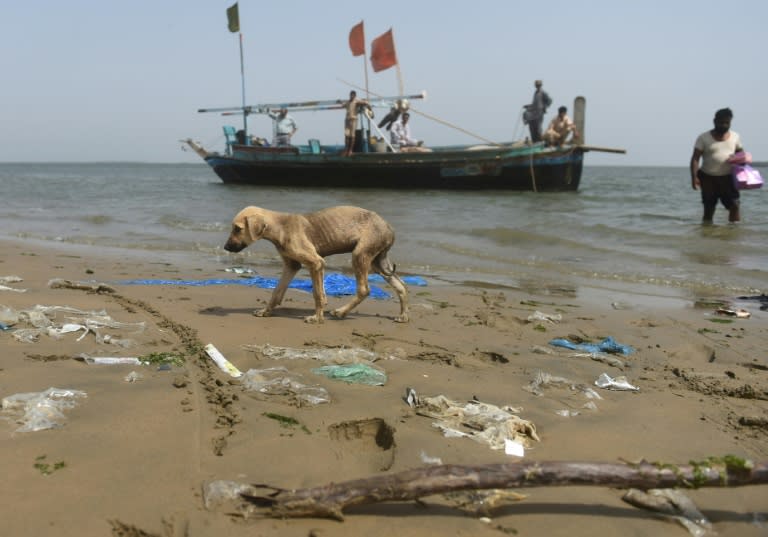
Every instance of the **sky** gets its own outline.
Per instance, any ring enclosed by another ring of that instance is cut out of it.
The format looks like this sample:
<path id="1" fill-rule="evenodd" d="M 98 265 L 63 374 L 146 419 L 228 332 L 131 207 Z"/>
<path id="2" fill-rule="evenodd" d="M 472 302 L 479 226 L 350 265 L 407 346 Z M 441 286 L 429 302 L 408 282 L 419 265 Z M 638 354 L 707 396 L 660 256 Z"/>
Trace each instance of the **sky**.
<path id="1" fill-rule="evenodd" d="M 767 42 L 768 1 L 750 0 L 736 4 L 709 0 L 617 0 L 522 2 L 515 0 L 477 0 L 468 3 L 425 0 L 374 2 L 331 0 L 327 2 L 239 0 L 243 51 L 245 98 L 247 104 L 345 98 L 356 85 L 364 96 L 366 73 L 371 94 L 397 96 L 401 79 L 405 95 L 427 91 L 425 100 L 412 100 L 411 133 L 429 145 L 479 143 L 459 129 L 499 143 L 520 138 L 528 132 L 521 122 L 522 106 L 532 99 L 534 79 L 541 79 L 553 102 L 545 123 L 565 104 L 571 113 L 575 96 L 586 97 L 585 143 L 596 146 L 627 149 L 626 155 L 592 152 L 586 156 L 587 165 L 688 166 L 696 135 L 711 128 L 715 110 L 728 106 L 735 112 L 732 126 L 756 160 L 768 160 L 767 109 L 763 108 L 768 91 Z M 224 150 L 222 125 L 242 126 L 242 117 L 196 112 L 201 108 L 240 106 L 243 100 L 239 36 L 227 29 L 226 10 L 235 0 L 7 1 L 0 22 L 0 162 L 198 162 L 197 154 L 182 150 L 181 139 L 193 138 L 210 150 Z M 375 74 L 363 57 L 353 57 L 347 43 L 350 29 L 363 20 L 368 53 L 372 39 L 392 28 L 398 57 L 400 78 L 395 67 Z M 298 142 L 317 137 L 324 144 L 343 143 L 343 111 L 315 111 L 292 113 L 299 126 Z M 263 116 L 249 116 L 250 133 L 271 138 L 271 121 Z M 379 119 L 387 109 L 376 109 Z"/>

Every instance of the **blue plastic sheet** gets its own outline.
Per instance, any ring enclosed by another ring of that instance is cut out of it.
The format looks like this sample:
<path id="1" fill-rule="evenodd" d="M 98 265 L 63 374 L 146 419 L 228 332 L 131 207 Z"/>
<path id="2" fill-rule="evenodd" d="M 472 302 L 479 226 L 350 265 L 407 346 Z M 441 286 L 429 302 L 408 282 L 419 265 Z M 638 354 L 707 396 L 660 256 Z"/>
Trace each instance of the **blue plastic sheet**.
<path id="1" fill-rule="evenodd" d="M 193 280 L 173 280 L 151 279 L 124 280 L 116 283 L 126 285 L 172 285 L 195 286 L 226 285 L 236 285 L 253 286 L 268 289 L 274 289 L 277 285 L 279 278 L 269 278 L 258 276 L 244 278 L 232 278 Z M 354 295 L 356 291 L 355 278 L 338 273 L 325 274 L 324 282 L 326 294 L 332 296 Z M 289 288 L 312 292 L 312 284 L 310 279 L 295 279 L 289 284 Z M 389 298 L 391 294 L 374 285 L 370 285 L 370 296 L 377 299 Z M 426 286 L 426 282 L 423 278 L 415 276 L 401 277 L 406 284 L 416 286 Z M 369 282 L 385 282 L 379 274 L 369 276 Z"/>
<path id="2" fill-rule="evenodd" d="M 590 343 L 574 343 L 566 339 L 554 339 L 549 342 L 550 345 L 592 353 L 603 352 L 613 354 L 621 354 L 627 356 L 635 351 L 631 346 L 619 344 L 612 337 L 608 337 L 598 344 Z"/>

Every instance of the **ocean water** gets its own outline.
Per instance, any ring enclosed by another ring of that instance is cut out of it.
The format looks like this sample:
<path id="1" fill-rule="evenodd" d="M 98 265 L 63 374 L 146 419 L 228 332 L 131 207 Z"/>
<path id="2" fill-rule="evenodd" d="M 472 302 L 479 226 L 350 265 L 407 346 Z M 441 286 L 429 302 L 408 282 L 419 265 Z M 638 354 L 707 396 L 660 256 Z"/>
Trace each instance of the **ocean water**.
<path id="1" fill-rule="evenodd" d="M 629 293 L 633 301 L 661 304 L 668 300 L 692 302 L 702 298 L 727 298 L 768 292 L 768 189 L 742 192 L 742 224 L 727 225 L 727 211 L 719 206 L 712 226 L 701 226 L 700 194 L 691 189 L 686 167 L 590 167 L 587 161 L 578 193 L 545 193 L 337 190 L 256 187 L 224 185 L 206 164 L 79 163 L 0 163 L 0 237 L 28 240 L 100 255 L 137 256 L 179 265 L 180 278 L 234 266 L 248 266 L 264 276 L 278 276 L 280 263 L 273 246 L 263 241 L 234 256 L 222 250 L 234 214 L 248 204 L 288 212 L 307 212 L 338 204 L 358 205 L 377 211 L 394 226 L 398 238 L 391 253 L 400 273 L 423 276 L 436 284 L 458 282 L 523 289 L 535 294 L 590 295 L 606 300 Z M 348 270 L 348 259 L 337 255 L 328 259 L 330 270 Z"/>

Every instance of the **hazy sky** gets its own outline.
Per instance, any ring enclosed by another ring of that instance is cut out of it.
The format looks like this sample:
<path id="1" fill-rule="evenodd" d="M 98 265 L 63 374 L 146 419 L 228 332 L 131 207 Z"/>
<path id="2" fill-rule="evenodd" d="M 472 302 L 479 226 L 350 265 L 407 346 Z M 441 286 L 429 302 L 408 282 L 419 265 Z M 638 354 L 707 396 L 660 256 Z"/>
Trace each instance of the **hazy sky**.
<path id="1" fill-rule="evenodd" d="M 367 50 L 374 38 L 392 27 L 406 94 L 428 91 L 426 101 L 412 101 L 413 108 L 491 140 L 508 141 L 526 134 L 520 120 L 521 106 L 531 100 L 534 79 L 541 78 L 554 103 L 546 122 L 563 103 L 572 111 L 573 98 L 586 96 L 586 143 L 627 149 L 627 155 L 588 153 L 587 164 L 687 166 L 696 135 L 710 128 L 715 110 L 729 105 L 735 113 L 733 126 L 756 159 L 768 160 L 767 112 L 768 72 L 766 68 L 768 1 L 752 0 L 735 4 L 708 0 L 652 1 L 558 1 L 476 0 L 472 2 L 425 0 L 374 2 L 332 0 L 328 2 L 240 0 L 239 5 L 244 48 L 246 103 L 344 98 L 352 85 L 366 85 L 363 58 L 352 56 L 348 46 L 349 30 L 364 19 Z M 227 30 L 226 10 L 234 0 L 134 0 L 125 2 L 76 0 L 8 1 L 4 2 L 0 24 L 0 161 L 107 161 L 196 162 L 198 156 L 180 149 L 179 139 L 191 137 L 211 149 L 223 150 L 222 124 L 241 125 L 241 118 L 197 113 L 198 108 L 236 106 L 242 102 L 238 35 Z M 342 111 L 293 113 L 299 125 L 298 139 L 319 138 L 322 143 L 343 143 Z M 462 133 L 417 115 L 412 116 L 413 135 L 431 145 L 477 142 Z M 368 69 L 370 91 L 388 96 L 399 93 L 396 68 L 376 73 Z M 271 122 L 263 116 L 250 116 L 252 134 L 271 137 Z"/>

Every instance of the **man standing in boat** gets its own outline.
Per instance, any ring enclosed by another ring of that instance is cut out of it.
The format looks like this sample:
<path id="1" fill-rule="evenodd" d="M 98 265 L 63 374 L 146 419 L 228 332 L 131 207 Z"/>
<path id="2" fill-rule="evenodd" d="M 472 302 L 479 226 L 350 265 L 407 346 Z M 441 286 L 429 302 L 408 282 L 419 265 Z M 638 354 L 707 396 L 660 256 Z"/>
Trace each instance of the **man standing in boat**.
<path id="1" fill-rule="evenodd" d="M 291 139 L 292 137 L 298 129 L 296 122 L 292 117 L 288 115 L 286 108 L 281 108 L 278 115 L 269 112 L 268 116 L 272 118 L 275 123 L 275 136 L 273 144 L 278 147 L 286 147 L 291 145 Z"/>
<path id="2" fill-rule="evenodd" d="M 369 106 L 366 100 L 357 98 L 356 91 L 352 90 L 348 100 L 343 102 L 339 101 L 344 107 L 346 113 L 344 126 L 345 142 L 344 156 L 351 156 L 353 151 L 355 140 L 355 136 L 357 125 L 357 118 L 360 107 Z"/>
<path id="3" fill-rule="evenodd" d="M 543 118 L 547 108 L 551 105 L 552 101 L 548 94 L 542 88 L 542 80 L 535 80 L 535 87 L 536 89 L 530 104 L 524 106 L 525 110 L 523 116 L 523 120 L 529 126 L 531 142 L 535 143 L 542 140 L 542 128 Z"/>

